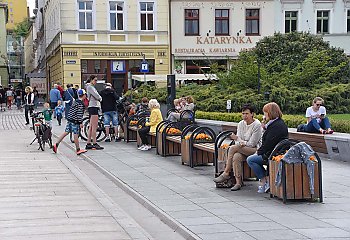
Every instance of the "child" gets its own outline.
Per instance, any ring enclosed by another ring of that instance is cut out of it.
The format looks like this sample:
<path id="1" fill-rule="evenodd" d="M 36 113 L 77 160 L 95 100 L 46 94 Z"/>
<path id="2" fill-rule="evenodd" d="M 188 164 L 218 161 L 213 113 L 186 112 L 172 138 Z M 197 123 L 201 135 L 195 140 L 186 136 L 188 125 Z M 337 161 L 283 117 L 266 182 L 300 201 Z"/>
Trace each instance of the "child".
<path id="1" fill-rule="evenodd" d="M 58 100 L 57 104 L 58 104 L 55 108 L 55 112 L 59 126 L 61 126 L 61 122 L 63 114 L 63 113 L 65 109 L 63 105 L 61 105 L 61 100 Z"/>
<path id="2" fill-rule="evenodd" d="M 54 152 L 57 153 L 57 150 L 60 143 L 68 134 L 72 132 L 74 135 L 74 141 L 76 148 L 76 150 L 77 156 L 88 151 L 84 149 L 80 149 L 79 142 L 78 138 L 80 129 L 81 128 L 83 127 L 82 124 L 85 107 L 83 102 L 86 97 L 86 93 L 84 89 L 80 89 L 77 91 L 78 97 L 77 101 L 73 101 L 72 105 L 69 110 L 68 114 L 66 117 L 67 121 L 67 125 L 66 126 L 65 131 L 59 138 L 56 144 L 54 144 L 53 149 Z"/>
<path id="3" fill-rule="evenodd" d="M 44 108 L 42 112 L 43 112 L 43 114 L 45 121 L 50 127 L 52 130 L 52 115 L 53 111 L 50 109 L 50 105 L 47 101 L 45 104 L 44 102 Z"/>

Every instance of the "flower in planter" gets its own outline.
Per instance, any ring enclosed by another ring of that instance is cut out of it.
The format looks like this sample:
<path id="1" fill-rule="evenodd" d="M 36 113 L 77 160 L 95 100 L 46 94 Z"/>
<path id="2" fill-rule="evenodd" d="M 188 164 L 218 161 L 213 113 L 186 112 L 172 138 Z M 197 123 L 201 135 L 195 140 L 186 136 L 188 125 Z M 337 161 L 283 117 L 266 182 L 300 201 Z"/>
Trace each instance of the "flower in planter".
<path id="1" fill-rule="evenodd" d="M 131 122 L 130 120 L 130 125 L 137 125 L 138 123 L 138 121 L 136 120 L 132 120 Z"/>
<path id="2" fill-rule="evenodd" d="M 222 149 L 228 149 L 229 148 L 229 144 L 223 144 L 219 147 Z"/>

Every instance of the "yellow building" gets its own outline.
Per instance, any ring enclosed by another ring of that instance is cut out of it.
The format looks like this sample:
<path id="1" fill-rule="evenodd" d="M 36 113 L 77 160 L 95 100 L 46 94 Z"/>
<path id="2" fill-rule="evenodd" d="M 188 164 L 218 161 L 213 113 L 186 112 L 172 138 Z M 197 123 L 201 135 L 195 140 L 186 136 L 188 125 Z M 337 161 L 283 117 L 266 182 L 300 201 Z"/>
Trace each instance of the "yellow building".
<path id="1" fill-rule="evenodd" d="M 90 75 L 95 75 L 101 80 L 112 83 L 117 92 L 122 93 L 128 89 L 128 74 L 143 74 L 140 69 L 143 58 L 147 61 L 149 68 L 149 74 L 168 74 L 170 70 L 169 58 L 170 54 L 169 50 L 168 1 L 149 1 L 141 2 L 137 0 L 119 1 L 78 0 L 74 1 L 68 0 L 54 1 L 47 1 L 44 9 L 46 33 L 47 77 L 50 85 L 59 82 L 65 85 L 69 83 L 83 85 Z"/>
<path id="2" fill-rule="evenodd" d="M 6 34 L 5 25 L 7 21 L 7 4 L 0 3 L 0 85 L 5 86 L 7 86 L 8 82 L 8 61 L 7 57 L 6 40 Z"/>
<path id="3" fill-rule="evenodd" d="M 5 3 L 8 5 L 8 22 L 6 25 L 6 29 L 9 30 L 13 30 L 16 24 L 21 22 L 26 18 L 28 17 L 27 2 L 26 0 L 0 0 L 0 2 Z"/>

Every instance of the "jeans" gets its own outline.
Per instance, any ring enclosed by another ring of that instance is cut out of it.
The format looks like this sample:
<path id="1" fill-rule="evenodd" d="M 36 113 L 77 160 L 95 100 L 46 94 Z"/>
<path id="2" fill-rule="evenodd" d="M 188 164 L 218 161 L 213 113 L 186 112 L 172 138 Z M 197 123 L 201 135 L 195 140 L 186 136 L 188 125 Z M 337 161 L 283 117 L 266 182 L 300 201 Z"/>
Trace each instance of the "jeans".
<path id="1" fill-rule="evenodd" d="M 104 127 L 110 127 L 110 123 L 112 122 L 112 126 L 117 127 L 118 125 L 118 113 L 115 111 L 107 111 L 109 112 L 104 112 Z"/>
<path id="2" fill-rule="evenodd" d="M 262 155 L 259 155 L 256 154 L 252 155 L 247 158 L 247 162 L 249 166 L 254 172 L 257 177 L 261 180 L 262 179 L 266 176 L 266 171 L 264 167 L 263 166 L 263 159 Z"/>
<path id="3" fill-rule="evenodd" d="M 25 108 L 25 115 L 26 123 L 29 124 L 29 114 L 30 116 L 33 112 L 33 107 L 32 105 L 28 106 L 30 105 L 26 105 Z"/>
<path id="4" fill-rule="evenodd" d="M 321 128 L 325 130 L 331 128 L 330 122 L 327 116 L 320 120 L 322 121 L 319 123 L 318 123 L 316 118 L 312 118 L 310 122 L 306 125 L 305 131 L 311 133 L 317 133 L 321 132 L 318 130 Z"/>
<path id="5" fill-rule="evenodd" d="M 142 144 L 149 145 L 149 143 L 147 135 L 149 133 L 150 129 L 150 127 L 148 126 L 144 127 L 142 127 L 142 128 L 138 130 L 139 135 L 142 141 Z"/>
<path id="6" fill-rule="evenodd" d="M 57 114 L 56 118 L 57 117 L 58 124 L 61 125 L 62 118 L 62 114 Z"/>

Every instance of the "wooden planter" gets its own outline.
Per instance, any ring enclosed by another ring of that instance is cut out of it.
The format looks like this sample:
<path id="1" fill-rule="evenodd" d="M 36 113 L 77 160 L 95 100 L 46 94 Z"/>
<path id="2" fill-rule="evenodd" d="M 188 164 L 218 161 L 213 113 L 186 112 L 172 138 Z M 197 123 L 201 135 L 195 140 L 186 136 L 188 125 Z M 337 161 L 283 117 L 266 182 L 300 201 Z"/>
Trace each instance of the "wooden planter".
<path id="1" fill-rule="evenodd" d="M 319 162 L 314 164 L 314 194 L 310 193 L 309 177 L 307 173 L 307 168 L 304 163 L 292 164 L 283 163 L 281 184 L 277 187 L 275 184 L 276 174 L 278 170 L 278 162 L 270 160 L 269 163 L 270 187 L 270 198 L 275 196 L 283 200 L 284 204 L 288 200 L 313 200 L 317 199 L 321 202 L 323 201 L 322 192 L 322 178 L 321 163 L 319 159 Z"/>
<path id="2" fill-rule="evenodd" d="M 124 133 L 126 136 L 126 141 L 128 142 L 133 141 L 137 141 L 137 126 L 130 126 L 130 127 L 126 129 L 126 133 Z"/>

